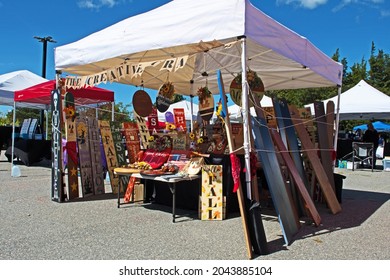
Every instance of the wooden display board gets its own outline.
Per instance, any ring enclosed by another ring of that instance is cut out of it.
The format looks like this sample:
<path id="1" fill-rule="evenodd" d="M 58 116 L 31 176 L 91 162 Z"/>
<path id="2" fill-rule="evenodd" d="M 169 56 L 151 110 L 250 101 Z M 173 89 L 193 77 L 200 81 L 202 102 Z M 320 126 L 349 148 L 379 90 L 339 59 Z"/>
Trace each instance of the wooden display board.
<path id="1" fill-rule="evenodd" d="M 125 122 L 124 124 L 123 122 L 123 127 L 125 138 L 127 151 L 128 155 L 129 163 L 133 163 L 137 160 L 137 156 L 140 150 L 140 142 L 138 134 L 138 128 L 136 123 L 132 122 Z"/>
<path id="2" fill-rule="evenodd" d="M 81 178 L 82 193 L 83 197 L 93 195 L 93 179 L 91 162 L 89 142 L 88 121 L 86 116 L 80 116 L 76 118 L 76 128 L 77 140 L 79 155 L 79 164 L 80 168 Z"/>
<path id="3" fill-rule="evenodd" d="M 202 181 L 201 204 L 201 220 L 223 220 L 223 187 L 222 183 L 223 165 L 206 165 L 202 170 Z"/>
<path id="4" fill-rule="evenodd" d="M 88 117 L 88 122 L 89 142 L 91 162 L 92 173 L 93 179 L 93 186 L 94 194 L 96 195 L 105 193 L 104 178 L 104 173 L 102 161 L 102 157 L 101 153 L 99 132 L 97 119 L 94 117 Z"/>
<path id="5" fill-rule="evenodd" d="M 111 127 L 111 131 L 114 143 L 117 159 L 117 165 L 119 166 L 123 166 L 127 165 L 125 150 L 125 148 L 122 141 L 122 135 L 120 131 L 120 129 L 121 125 L 119 123 L 115 122 L 110 122 Z M 121 189 L 120 192 L 124 192 L 128 182 L 128 180 L 126 176 L 122 176 L 119 180 L 120 180 L 120 185 Z"/>
<path id="6" fill-rule="evenodd" d="M 111 187 L 114 194 L 118 194 L 119 184 L 119 179 L 118 175 L 114 174 L 114 168 L 118 167 L 116 152 L 109 122 L 107 121 L 99 120 L 98 122 L 102 139 L 105 154 L 107 163 L 107 167 L 110 179 Z"/>
<path id="7" fill-rule="evenodd" d="M 144 118 L 140 116 L 134 111 L 134 117 L 136 121 L 138 128 L 141 141 L 141 145 L 143 149 L 147 149 L 148 147 L 148 142 L 150 135 L 150 133 Z"/>
<path id="8" fill-rule="evenodd" d="M 175 125 L 178 131 L 181 131 L 186 132 L 187 128 L 186 127 L 185 113 L 183 108 L 174 108 L 173 111 L 174 113 Z"/>

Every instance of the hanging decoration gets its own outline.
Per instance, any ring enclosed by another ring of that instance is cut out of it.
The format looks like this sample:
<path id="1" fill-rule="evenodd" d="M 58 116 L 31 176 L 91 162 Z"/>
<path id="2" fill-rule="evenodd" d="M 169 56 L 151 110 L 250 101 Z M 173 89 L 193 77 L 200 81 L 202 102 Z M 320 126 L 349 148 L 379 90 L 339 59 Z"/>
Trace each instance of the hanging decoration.
<path id="1" fill-rule="evenodd" d="M 261 79 L 257 74 L 257 73 L 249 69 L 247 72 L 247 80 L 249 87 L 250 91 L 249 96 L 250 103 L 249 101 L 249 106 L 252 107 L 254 106 L 254 101 L 252 95 L 255 94 L 258 96 L 259 100 L 261 100 L 264 94 L 265 89 L 263 83 Z M 242 75 L 240 72 L 232 81 L 230 85 L 230 95 L 233 102 L 241 107 L 242 84 Z"/>
<path id="2" fill-rule="evenodd" d="M 214 110 L 214 99 L 211 92 L 210 91 L 207 86 L 207 82 L 206 81 L 206 86 L 198 89 L 197 94 L 199 98 L 199 113 L 201 117 L 204 121 L 209 121 L 212 117 Z"/>
<path id="3" fill-rule="evenodd" d="M 162 112 L 162 113 L 167 111 L 169 107 L 173 100 L 175 92 L 173 83 L 168 81 L 166 81 L 159 89 L 158 94 L 156 98 L 156 104 L 158 111 Z"/>

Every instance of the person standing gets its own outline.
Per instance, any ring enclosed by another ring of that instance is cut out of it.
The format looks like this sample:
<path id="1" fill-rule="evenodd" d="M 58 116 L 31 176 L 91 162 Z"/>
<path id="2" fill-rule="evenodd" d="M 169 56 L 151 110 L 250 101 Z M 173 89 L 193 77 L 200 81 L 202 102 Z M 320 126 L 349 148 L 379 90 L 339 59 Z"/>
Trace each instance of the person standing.
<path id="1" fill-rule="evenodd" d="M 367 124 L 367 129 L 364 134 L 363 137 L 363 142 L 369 143 L 373 143 L 373 148 L 372 156 L 374 167 L 375 169 L 376 159 L 376 151 L 378 147 L 379 141 L 379 136 L 377 130 L 374 128 L 372 123 L 371 122 Z"/>

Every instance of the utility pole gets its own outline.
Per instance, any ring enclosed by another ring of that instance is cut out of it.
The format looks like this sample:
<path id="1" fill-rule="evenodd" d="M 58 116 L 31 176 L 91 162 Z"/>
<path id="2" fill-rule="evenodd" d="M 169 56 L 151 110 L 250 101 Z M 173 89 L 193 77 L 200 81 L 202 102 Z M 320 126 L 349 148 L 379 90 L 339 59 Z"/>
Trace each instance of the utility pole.
<path id="1" fill-rule="evenodd" d="M 48 42 L 55 43 L 57 42 L 50 36 L 42 37 L 34 36 L 34 38 L 43 43 L 43 50 L 42 69 L 42 77 L 45 78 L 46 78 L 46 69 L 47 51 L 47 44 Z M 44 110 L 41 110 L 40 115 L 40 122 L 41 132 L 43 135 L 44 121 Z"/>

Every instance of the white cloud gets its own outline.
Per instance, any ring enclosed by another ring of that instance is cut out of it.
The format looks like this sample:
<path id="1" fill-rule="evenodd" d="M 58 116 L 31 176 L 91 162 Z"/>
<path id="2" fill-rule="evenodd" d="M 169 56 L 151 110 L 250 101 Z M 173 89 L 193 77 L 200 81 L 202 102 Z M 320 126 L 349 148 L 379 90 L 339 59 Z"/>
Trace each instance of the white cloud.
<path id="1" fill-rule="evenodd" d="M 381 4 L 383 4 L 386 2 L 383 0 L 343 0 L 331 10 L 334 12 L 337 12 L 346 7 L 346 6 L 355 5 L 364 6 L 375 9 L 380 9 Z"/>
<path id="2" fill-rule="evenodd" d="M 327 0 L 277 0 L 277 3 L 292 4 L 296 4 L 299 6 L 310 9 L 314 9 L 320 5 L 326 4 L 327 2 Z"/>
<path id="3" fill-rule="evenodd" d="M 104 7 L 108 7 L 110 8 L 118 4 L 122 0 L 81 0 L 77 2 L 77 3 L 80 8 L 94 9 L 98 9 Z"/>
<path id="4" fill-rule="evenodd" d="M 390 15 L 390 10 L 383 10 L 379 13 L 381 13 L 381 17 L 389 17 Z"/>

